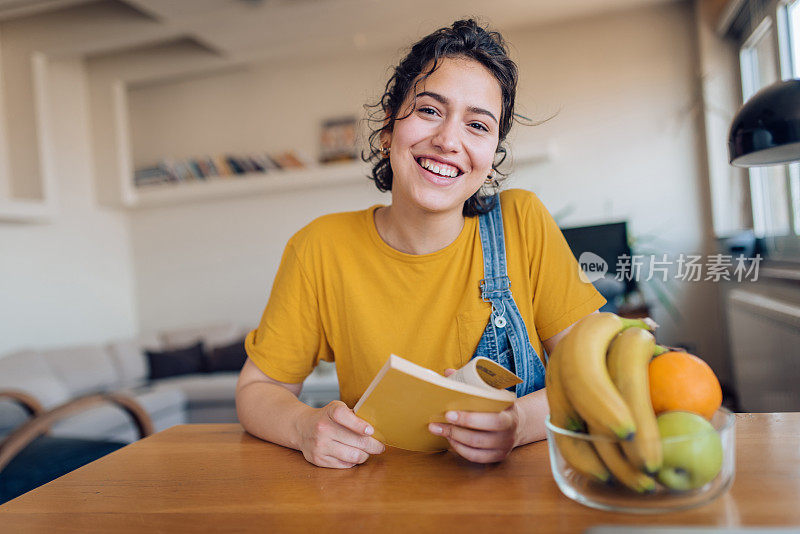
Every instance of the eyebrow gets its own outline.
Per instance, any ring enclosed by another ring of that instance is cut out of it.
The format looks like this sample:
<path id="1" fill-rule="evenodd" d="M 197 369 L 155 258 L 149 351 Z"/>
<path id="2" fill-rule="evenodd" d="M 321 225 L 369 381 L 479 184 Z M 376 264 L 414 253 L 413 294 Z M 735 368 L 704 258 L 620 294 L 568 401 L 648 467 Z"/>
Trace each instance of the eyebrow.
<path id="1" fill-rule="evenodd" d="M 428 96 L 436 100 L 442 104 L 445 105 L 449 104 L 449 100 L 444 96 L 437 93 L 432 92 L 428 91 L 424 91 L 417 94 L 417 97 Z M 471 106 L 466 109 L 471 112 L 479 114 L 485 115 L 491 118 L 497 123 L 499 122 L 494 115 L 489 111 L 479 107 Z"/>

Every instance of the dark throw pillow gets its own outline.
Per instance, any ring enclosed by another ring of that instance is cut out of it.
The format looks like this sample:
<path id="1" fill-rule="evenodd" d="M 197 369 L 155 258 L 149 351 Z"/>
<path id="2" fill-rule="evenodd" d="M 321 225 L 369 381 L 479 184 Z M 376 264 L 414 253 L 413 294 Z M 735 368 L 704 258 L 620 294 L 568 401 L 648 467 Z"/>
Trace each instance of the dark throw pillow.
<path id="1" fill-rule="evenodd" d="M 244 339 L 226 346 L 215 347 L 207 356 L 206 365 L 206 371 L 210 372 L 227 371 L 240 371 L 244 364 L 247 358 L 244 346 Z"/>
<path id="2" fill-rule="evenodd" d="M 204 354 L 202 341 L 196 344 L 185 348 L 160 352 L 145 351 L 149 364 L 149 379 L 157 379 L 201 372 L 203 368 Z"/>

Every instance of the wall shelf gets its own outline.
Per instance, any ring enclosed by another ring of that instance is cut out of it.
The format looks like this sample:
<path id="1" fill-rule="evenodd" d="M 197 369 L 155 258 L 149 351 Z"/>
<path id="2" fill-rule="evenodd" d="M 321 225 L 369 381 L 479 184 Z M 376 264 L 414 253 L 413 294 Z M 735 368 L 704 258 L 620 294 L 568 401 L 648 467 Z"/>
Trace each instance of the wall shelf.
<path id="1" fill-rule="evenodd" d="M 31 79 L 33 86 L 34 119 L 36 123 L 36 154 L 38 158 L 39 174 L 30 178 L 38 181 L 40 198 L 33 199 L 14 196 L 9 194 L 11 180 L 18 177 L 12 177 L 10 173 L 6 140 L 5 124 L 0 122 L 0 222 L 27 223 L 42 223 L 53 222 L 58 212 L 56 197 L 57 170 L 53 132 L 52 90 L 49 72 L 50 62 L 42 52 L 34 52 L 30 58 Z M 2 108 L 2 96 L 0 92 L 0 108 Z"/>
<path id="2" fill-rule="evenodd" d="M 51 203 L 33 200 L 7 199 L 0 199 L 0 222 L 29 223 L 43 223 L 52 222 L 55 216 L 56 212 L 55 206 Z"/>
<path id="3" fill-rule="evenodd" d="M 27 178 L 38 181 L 39 197 L 35 199 L 18 197 L 10 194 L 12 180 L 20 177 L 12 177 L 10 171 L 8 148 L 7 144 L 5 118 L 0 118 L 0 222 L 25 223 L 48 223 L 54 220 L 58 212 L 56 197 L 57 170 L 53 137 L 53 121 L 51 101 L 52 93 L 49 74 L 50 63 L 42 52 L 34 52 L 30 58 L 31 79 L 33 91 L 34 117 L 36 128 L 36 153 L 39 170 L 38 175 Z M 0 92 L 0 112 L 4 103 Z"/>
<path id="4" fill-rule="evenodd" d="M 142 209 L 221 200 L 232 198 L 346 184 L 369 183 L 370 166 L 360 161 L 316 166 L 311 168 L 248 174 L 192 181 L 134 187 L 134 169 L 130 119 L 129 91 L 134 84 L 129 80 L 116 77 L 118 73 L 111 73 L 100 81 L 92 95 L 95 108 L 93 128 L 95 132 L 108 132 L 108 136 L 96 136 L 94 149 L 96 174 L 102 178 L 98 183 L 98 194 L 101 204 L 130 209 Z M 555 145 L 551 142 L 543 146 L 525 146 L 513 151 L 513 155 L 503 167 L 504 173 L 509 169 L 519 170 L 551 161 L 556 157 Z"/>
<path id="5" fill-rule="evenodd" d="M 358 162 L 323 165 L 302 169 L 296 169 L 211 178 L 207 180 L 202 180 L 154 185 L 133 188 L 125 198 L 124 206 L 131 209 L 140 209 L 203 202 L 208 202 L 240 197 L 296 190 L 362 183 L 368 183 L 370 168 L 366 163 Z M 518 170 L 524 167 L 540 164 L 550 161 L 554 158 L 555 149 L 552 144 L 541 149 L 525 151 L 514 158 L 513 167 Z"/>
<path id="6" fill-rule="evenodd" d="M 316 166 L 311 168 L 256 173 L 194 181 L 145 186 L 136 189 L 127 198 L 126 207 L 134 209 L 176 205 L 209 201 L 294 190 L 317 188 L 360 183 L 368 183 L 369 166 L 360 162 Z"/>

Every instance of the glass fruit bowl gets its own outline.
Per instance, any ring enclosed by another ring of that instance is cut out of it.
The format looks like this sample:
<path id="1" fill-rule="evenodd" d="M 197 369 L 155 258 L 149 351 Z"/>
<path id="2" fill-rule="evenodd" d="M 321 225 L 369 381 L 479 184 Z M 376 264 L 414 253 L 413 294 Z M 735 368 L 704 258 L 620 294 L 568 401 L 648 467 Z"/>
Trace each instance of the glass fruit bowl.
<path id="1" fill-rule="evenodd" d="M 625 460 L 621 446 L 625 442 L 615 438 L 565 430 L 552 424 L 548 416 L 546 423 L 551 469 L 559 489 L 568 497 L 589 507 L 612 511 L 634 513 L 655 513 L 692 508 L 709 502 L 725 492 L 732 484 L 735 472 L 735 415 L 725 408 L 720 408 L 711 419 L 709 426 L 702 417 L 686 412 L 666 412 L 663 422 L 665 431 L 676 435 L 660 438 L 664 461 L 660 470 L 648 477 L 643 472 L 629 468 L 631 464 L 615 466 L 601 473 L 586 466 L 599 465 L 602 469 L 608 461 L 598 464 L 596 460 Z"/>

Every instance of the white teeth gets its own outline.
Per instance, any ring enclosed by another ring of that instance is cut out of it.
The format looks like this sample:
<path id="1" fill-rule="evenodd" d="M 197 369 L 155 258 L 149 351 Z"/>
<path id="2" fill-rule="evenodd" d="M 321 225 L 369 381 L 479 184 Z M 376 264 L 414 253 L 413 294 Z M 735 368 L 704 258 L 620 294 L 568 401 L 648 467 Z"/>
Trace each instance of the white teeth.
<path id="1" fill-rule="evenodd" d="M 442 176 L 449 177 L 451 178 L 457 176 L 459 173 L 458 169 L 448 165 L 441 164 L 441 165 L 432 160 L 424 158 L 420 158 L 419 162 L 422 167 Z"/>

